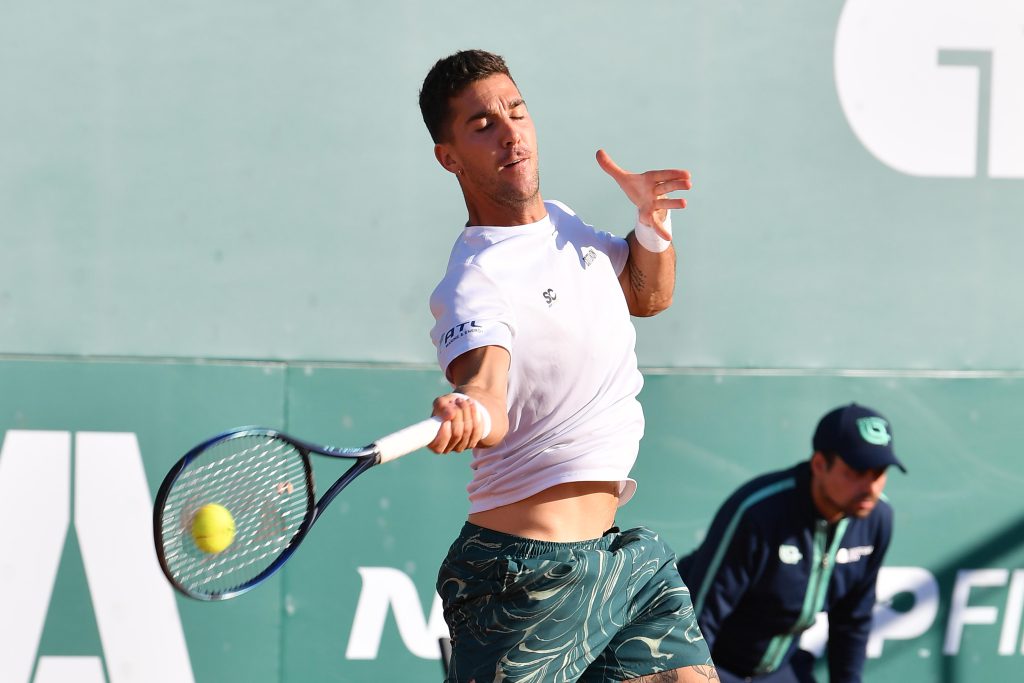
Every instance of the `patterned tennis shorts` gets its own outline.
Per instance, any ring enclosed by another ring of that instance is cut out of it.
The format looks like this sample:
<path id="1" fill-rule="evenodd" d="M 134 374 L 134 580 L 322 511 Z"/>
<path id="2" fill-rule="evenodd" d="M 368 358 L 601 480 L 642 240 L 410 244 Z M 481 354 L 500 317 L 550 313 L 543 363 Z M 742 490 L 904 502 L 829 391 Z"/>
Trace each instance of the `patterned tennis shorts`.
<path id="1" fill-rule="evenodd" d="M 488 683 L 496 681 L 540 683 L 620 681 L 686 666 L 711 664 L 709 652 L 695 619 L 690 596 L 675 567 L 675 554 L 651 531 L 642 527 L 621 532 L 614 528 L 598 539 L 571 543 L 542 542 L 508 535 L 467 523 L 442 564 L 437 585 L 453 644 L 447 683 Z"/>

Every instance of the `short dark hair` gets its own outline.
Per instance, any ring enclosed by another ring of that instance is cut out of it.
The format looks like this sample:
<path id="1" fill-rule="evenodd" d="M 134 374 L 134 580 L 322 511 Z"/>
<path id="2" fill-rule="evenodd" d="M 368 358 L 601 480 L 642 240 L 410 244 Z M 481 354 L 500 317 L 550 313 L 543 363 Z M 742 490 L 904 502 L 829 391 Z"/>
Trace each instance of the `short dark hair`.
<path id="1" fill-rule="evenodd" d="M 450 122 L 450 100 L 460 94 L 464 88 L 477 81 L 493 75 L 501 74 L 512 78 L 504 59 L 500 56 L 486 51 L 473 49 L 455 53 L 436 62 L 426 76 L 419 94 L 419 104 L 424 122 L 435 144 L 442 142 L 448 137 L 446 127 Z"/>
<path id="2" fill-rule="evenodd" d="M 827 469 L 831 469 L 835 462 L 838 456 L 838 454 L 834 452 L 820 451 L 816 451 L 821 454 L 825 461 L 827 466 Z"/>

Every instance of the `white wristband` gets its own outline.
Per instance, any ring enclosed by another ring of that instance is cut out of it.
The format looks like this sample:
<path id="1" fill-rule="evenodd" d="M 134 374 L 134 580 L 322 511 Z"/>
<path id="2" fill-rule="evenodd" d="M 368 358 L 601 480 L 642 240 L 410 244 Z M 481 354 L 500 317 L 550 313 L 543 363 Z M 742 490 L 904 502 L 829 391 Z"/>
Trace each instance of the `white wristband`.
<path id="1" fill-rule="evenodd" d="M 634 232 L 637 242 L 646 249 L 654 253 L 660 253 L 666 251 L 671 243 L 671 239 L 666 240 L 660 236 L 656 230 L 652 227 L 642 223 L 638 217 Z M 667 232 L 671 235 L 671 212 L 666 212 L 666 216 L 663 226 Z"/>
<path id="2" fill-rule="evenodd" d="M 478 401 L 462 393 L 457 392 L 453 392 L 453 395 L 470 401 L 474 404 L 477 414 L 481 419 L 483 428 L 481 438 L 486 438 L 490 433 L 492 422 L 488 410 Z"/>

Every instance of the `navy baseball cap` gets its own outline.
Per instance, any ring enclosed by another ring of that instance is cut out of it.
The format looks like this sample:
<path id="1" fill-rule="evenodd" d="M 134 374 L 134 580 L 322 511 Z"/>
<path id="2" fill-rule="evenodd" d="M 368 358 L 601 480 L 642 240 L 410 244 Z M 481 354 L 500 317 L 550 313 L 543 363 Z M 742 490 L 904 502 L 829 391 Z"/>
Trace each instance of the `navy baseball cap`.
<path id="1" fill-rule="evenodd" d="M 838 454 L 848 466 L 856 470 L 881 469 L 893 464 L 906 473 L 906 469 L 894 454 L 891 425 L 881 414 L 867 407 L 852 403 L 833 410 L 824 416 L 818 424 L 812 440 L 813 448 L 817 452 Z"/>

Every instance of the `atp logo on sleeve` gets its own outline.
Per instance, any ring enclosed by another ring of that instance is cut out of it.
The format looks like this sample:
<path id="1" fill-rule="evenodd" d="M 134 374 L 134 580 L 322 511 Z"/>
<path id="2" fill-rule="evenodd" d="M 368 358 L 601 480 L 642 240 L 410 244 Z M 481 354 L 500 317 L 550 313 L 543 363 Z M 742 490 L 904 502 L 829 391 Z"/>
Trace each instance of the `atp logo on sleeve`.
<path id="1" fill-rule="evenodd" d="M 446 348 L 455 341 L 470 334 L 482 332 L 482 326 L 473 320 L 457 324 L 444 333 L 440 338 L 439 343 L 442 347 Z"/>

